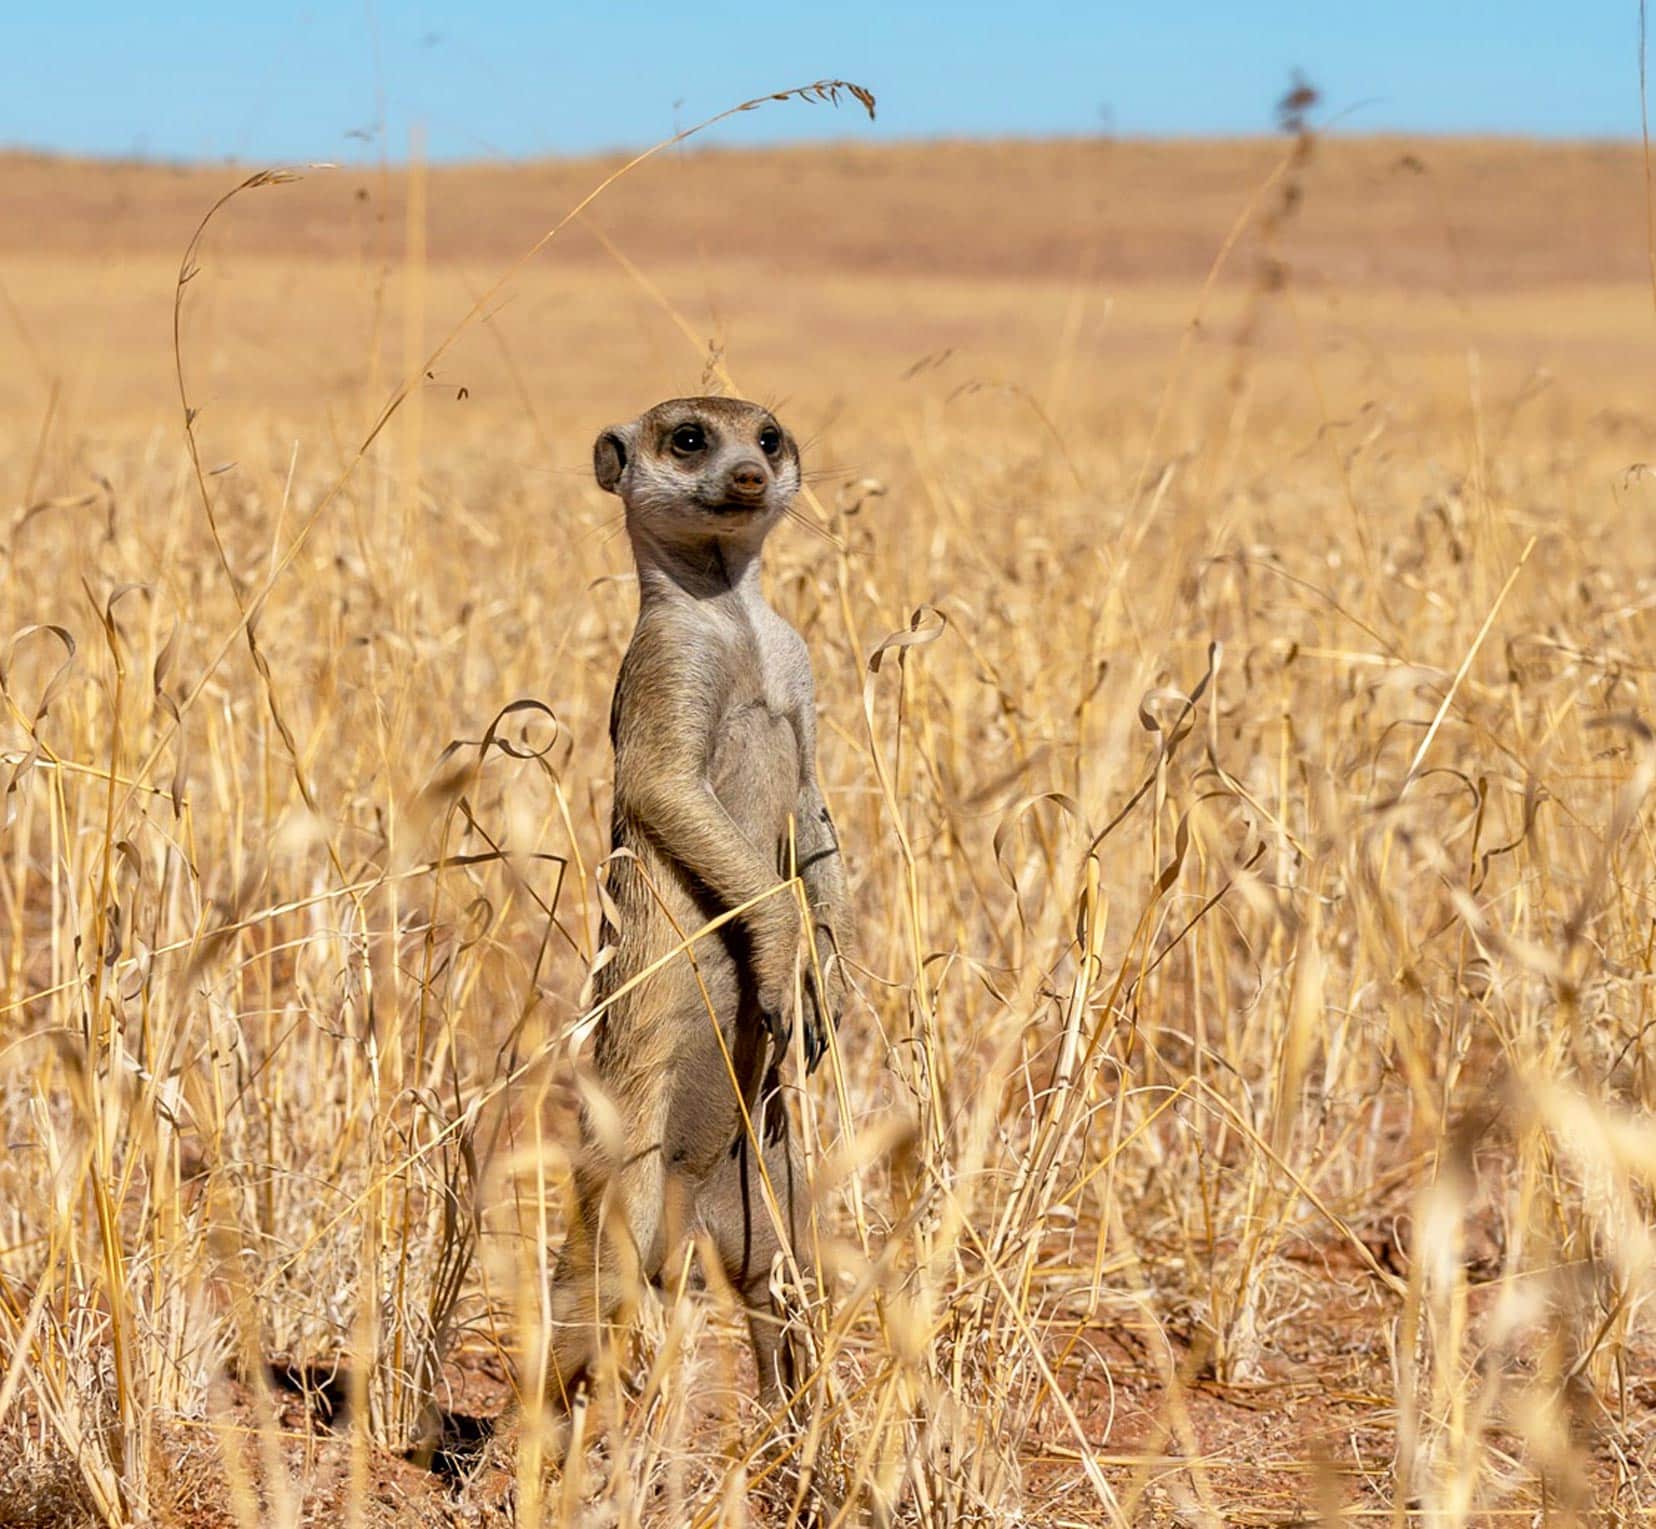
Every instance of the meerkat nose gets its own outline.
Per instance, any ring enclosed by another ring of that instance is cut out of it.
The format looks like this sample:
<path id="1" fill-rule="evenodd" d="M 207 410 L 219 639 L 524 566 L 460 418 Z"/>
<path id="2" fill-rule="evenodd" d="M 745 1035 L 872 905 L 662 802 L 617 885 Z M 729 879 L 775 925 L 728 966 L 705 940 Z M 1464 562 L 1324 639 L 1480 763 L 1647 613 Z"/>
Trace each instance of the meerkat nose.
<path id="1" fill-rule="evenodd" d="M 740 497 L 760 497 L 766 488 L 766 477 L 763 467 L 755 461 L 744 461 L 737 464 L 731 471 L 729 482 L 731 492 Z"/>

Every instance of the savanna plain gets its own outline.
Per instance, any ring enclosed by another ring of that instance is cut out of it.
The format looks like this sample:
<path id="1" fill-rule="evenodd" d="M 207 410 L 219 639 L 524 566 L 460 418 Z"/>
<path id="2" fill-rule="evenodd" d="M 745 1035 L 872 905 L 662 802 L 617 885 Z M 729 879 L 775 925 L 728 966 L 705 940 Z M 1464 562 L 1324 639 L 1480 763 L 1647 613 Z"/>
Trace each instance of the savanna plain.
<path id="1" fill-rule="evenodd" d="M 1653 778 L 1654 368 L 1644 169 L 1636 147 L 1358 138 L 861 146 L 849 101 L 842 146 L 721 150 L 714 131 L 632 169 L 526 262 L 520 257 L 621 162 L 312 170 L 231 191 L 255 168 L 0 161 L 0 1524 L 117 1526 L 848 1523 L 939 1524 L 1640 1523 L 1656 1510 Z M 637 598 L 618 508 L 590 480 L 594 434 L 662 397 L 711 390 L 766 401 L 802 440 L 810 488 L 768 546 L 767 590 L 815 654 L 823 783 L 848 857 L 857 929 L 850 1003 L 829 1056 L 788 1102 L 811 1162 L 812 1236 L 825 1277 L 801 1323 L 813 1360 L 792 1425 L 759 1409 L 739 1308 L 691 1252 L 653 1292 L 566 1436 L 533 1387 L 548 1277 L 567 1211 L 608 845 L 610 689 Z"/>

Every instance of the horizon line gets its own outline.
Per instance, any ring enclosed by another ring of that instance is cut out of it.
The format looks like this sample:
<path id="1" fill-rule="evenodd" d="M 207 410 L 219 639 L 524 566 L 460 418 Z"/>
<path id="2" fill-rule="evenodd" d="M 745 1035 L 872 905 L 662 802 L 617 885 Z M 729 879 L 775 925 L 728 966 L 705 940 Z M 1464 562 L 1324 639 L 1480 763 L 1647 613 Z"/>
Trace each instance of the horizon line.
<path id="1" fill-rule="evenodd" d="M 432 170 L 498 169 L 623 158 L 673 144 L 671 137 L 562 152 L 555 150 L 515 155 L 441 155 L 421 159 L 405 154 L 377 154 L 330 160 L 297 157 L 192 156 L 130 151 L 91 152 L 19 142 L 0 142 L 0 159 L 25 159 L 77 165 L 185 170 L 231 167 L 296 167 L 406 170 L 419 163 Z M 1087 146 L 1239 146 L 1291 141 L 1297 134 L 1277 128 L 1254 131 L 1202 133 L 1124 131 L 984 134 L 967 132 L 872 137 L 855 134 L 784 137 L 760 143 L 687 140 L 678 147 L 684 154 L 760 156 L 768 153 L 850 149 L 870 153 L 903 148 Z M 1638 150 L 1646 144 L 1640 131 L 1616 135 L 1508 129 L 1439 130 L 1391 128 L 1356 132 L 1312 127 L 1310 135 L 1323 141 L 1349 143 L 1406 141 L 1451 144 L 1527 145 L 1542 149 L 1600 148 Z"/>

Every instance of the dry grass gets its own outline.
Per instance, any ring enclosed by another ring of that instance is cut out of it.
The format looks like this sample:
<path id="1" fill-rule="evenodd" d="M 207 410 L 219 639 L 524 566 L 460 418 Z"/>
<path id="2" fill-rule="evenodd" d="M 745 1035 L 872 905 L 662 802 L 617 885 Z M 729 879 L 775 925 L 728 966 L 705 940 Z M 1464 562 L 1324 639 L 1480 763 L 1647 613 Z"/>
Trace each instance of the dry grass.
<path id="1" fill-rule="evenodd" d="M 816 655 L 823 776 L 854 872 L 857 998 L 829 1062 L 796 1100 L 812 1148 L 827 1301 L 813 1316 L 815 1424 L 800 1445 L 848 1513 L 898 1523 L 1637 1522 L 1653 1508 L 1649 304 L 1614 201 L 1537 286 L 1489 274 L 1503 219 L 1533 221 L 1548 176 L 1579 195 L 1582 162 L 1522 148 L 1422 149 L 1498 189 L 1454 214 L 1411 172 L 1409 261 L 1389 265 L 1342 165 L 1282 148 L 1146 150 L 1223 207 L 1150 282 L 1042 253 L 1070 236 L 1074 187 L 1062 174 L 1001 216 L 991 242 L 1032 251 L 950 263 L 926 220 L 879 202 L 890 268 L 787 253 L 869 214 L 855 175 L 813 201 L 802 153 L 789 238 L 686 214 L 742 157 L 695 159 L 666 217 L 691 247 L 621 235 L 681 166 L 649 165 L 592 213 L 621 260 L 592 242 L 523 271 L 393 417 L 360 463 L 356 449 L 400 381 L 501 272 L 491 234 L 468 246 L 439 176 L 392 179 L 360 251 L 285 252 L 246 234 L 280 226 L 282 198 L 351 198 L 341 177 L 248 192 L 209 231 L 184 292 L 183 371 L 196 417 L 211 526 L 173 401 L 167 327 L 176 259 L 210 194 L 180 219 L 7 262 L 0 561 L 0 1522 L 24 1524 L 738 1523 L 787 1521 L 736 1313 L 719 1291 L 648 1301 L 627 1373 L 600 1388 L 562 1473 L 535 1408 L 468 1449 L 462 1423 L 510 1396 L 502 1355 L 533 1348 L 571 1151 L 572 1041 L 597 927 L 610 684 L 633 614 L 625 540 L 583 467 L 593 433 L 613 416 L 711 379 L 776 399 L 830 477 L 817 484 L 820 533 L 780 531 L 768 587 Z M 968 149 L 853 155 L 968 204 Z M 416 1455 L 434 1419 L 446 1430 L 434 1473 Z"/>

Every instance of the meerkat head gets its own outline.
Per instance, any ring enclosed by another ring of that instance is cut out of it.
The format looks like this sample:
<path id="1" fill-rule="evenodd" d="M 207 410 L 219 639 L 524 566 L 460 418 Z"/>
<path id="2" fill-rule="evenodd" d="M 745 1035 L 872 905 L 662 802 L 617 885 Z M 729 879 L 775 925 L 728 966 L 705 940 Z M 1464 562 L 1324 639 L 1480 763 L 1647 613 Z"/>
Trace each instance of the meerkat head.
<path id="1" fill-rule="evenodd" d="M 594 447 L 594 470 L 599 486 L 622 497 L 629 521 L 658 541 L 680 544 L 712 540 L 760 541 L 798 492 L 801 480 L 797 444 L 768 410 L 746 401 L 717 397 L 699 397 L 661 402 L 628 424 L 611 426 L 599 434 Z"/>

